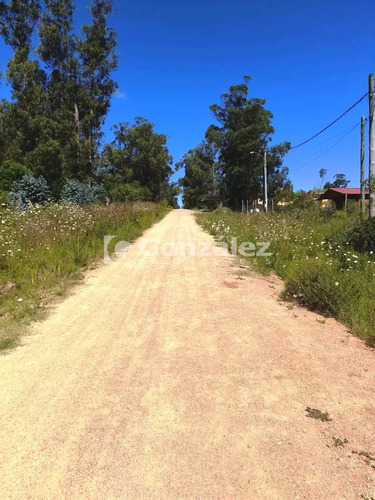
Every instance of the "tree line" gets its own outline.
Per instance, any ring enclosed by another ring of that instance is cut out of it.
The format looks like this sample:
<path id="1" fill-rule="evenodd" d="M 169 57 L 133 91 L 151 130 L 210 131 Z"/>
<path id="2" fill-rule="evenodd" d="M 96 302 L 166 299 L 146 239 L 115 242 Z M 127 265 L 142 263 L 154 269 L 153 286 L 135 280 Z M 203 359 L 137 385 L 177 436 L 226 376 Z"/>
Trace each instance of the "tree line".
<path id="1" fill-rule="evenodd" d="M 217 123 L 208 126 L 203 141 L 197 147 L 190 149 L 176 165 L 177 168 L 184 168 L 186 174 L 180 180 L 180 184 L 183 189 L 183 199 L 185 208 L 201 208 L 211 206 L 224 205 L 234 209 L 241 208 L 242 200 L 252 202 L 262 197 L 264 177 L 263 172 L 263 152 L 267 149 L 268 190 L 269 198 L 286 195 L 292 192 L 293 188 L 288 176 L 288 168 L 283 165 L 283 158 L 290 148 L 290 142 L 269 146 L 275 131 L 271 123 L 273 116 L 271 112 L 265 108 L 266 100 L 258 98 L 248 98 L 250 77 L 245 75 L 243 83 L 230 87 L 228 92 L 222 94 L 221 103 L 209 106 Z"/>
<path id="2" fill-rule="evenodd" d="M 44 179 L 52 198 L 59 200 L 68 185 L 88 189 L 99 184 L 111 199 L 119 201 L 141 199 L 156 201 L 164 199 L 175 205 L 178 188 L 170 182 L 172 159 L 168 151 L 166 135 L 155 133 L 153 124 L 142 118 L 136 118 L 133 124 L 122 122 L 115 126 L 115 138 L 111 144 L 103 144 L 103 124 L 110 108 L 112 97 L 119 87 L 112 75 L 118 66 L 116 31 L 107 24 L 112 7 L 112 0 L 92 0 L 90 8 L 90 22 L 82 26 L 78 34 L 74 28 L 74 0 L 0 0 L 0 36 L 13 52 L 3 76 L 11 91 L 11 98 L 0 100 L 0 187 L 3 192 L 9 190 L 25 176 L 29 176 L 29 184 L 40 178 Z"/>

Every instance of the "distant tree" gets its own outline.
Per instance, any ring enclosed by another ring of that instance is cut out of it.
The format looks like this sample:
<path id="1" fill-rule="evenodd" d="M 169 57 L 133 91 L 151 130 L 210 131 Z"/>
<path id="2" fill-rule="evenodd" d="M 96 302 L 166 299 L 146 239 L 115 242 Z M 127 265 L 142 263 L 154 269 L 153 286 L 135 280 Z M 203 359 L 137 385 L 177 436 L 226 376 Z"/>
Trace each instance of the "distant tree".
<path id="1" fill-rule="evenodd" d="M 320 190 L 323 184 L 324 180 L 324 179 L 327 173 L 327 169 L 321 168 L 319 171 L 319 176 L 321 180 L 320 188 Z"/>
<path id="2" fill-rule="evenodd" d="M 188 151 L 176 165 L 176 170 L 183 168 L 185 173 L 184 177 L 179 180 L 180 185 L 183 189 L 183 203 L 185 208 L 202 208 L 206 206 L 205 198 L 208 196 L 215 196 L 218 194 L 217 187 L 215 153 L 210 144 L 206 140 L 197 147 Z"/>
<path id="3" fill-rule="evenodd" d="M 103 154 L 103 164 L 102 175 L 108 185 L 112 183 L 119 184 L 137 184 L 149 192 L 151 201 L 158 201 L 165 198 L 166 194 L 170 195 L 169 179 L 173 171 L 171 167 L 172 158 L 169 154 L 166 135 L 154 132 L 154 125 L 145 119 L 136 116 L 134 125 L 123 121 L 114 127 L 115 135 L 114 141 L 105 147 Z"/>
<path id="4" fill-rule="evenodd" d="M 333 187 L 342 188 L 346 188 L 350 182 L 350 180 L 347 180 L 345 174 L 338 173 L 340 174 L 335 174 L 334 177 L 335 179 L 333 183 Z"/>
<path id="5" fill-rule="evenodd" d="M 333 183 L 328 182 L 324 184 L 324 189 L 335 188 L 346 188 L 350 182 L 350 180 L 347 180 L 345 174 L 336 174 L 335 173 L 334 178 L 335 179 Z"/>
<path id="6" fill-rule="evenodd" d="M 215 130 L 218 138 L 217 142 L 220 146 L 219 160 L 222 166 L 222 177 L 225 188 L 225 199 L 230 206 L 235 207 L 243 200 L 253 200 L 261 194 L 263 183 L 263 163 L 261 155 L 251 153 L 256 152 L 260 153 L 267 147 L 274 130 L 271 124 L 272 113 L 264 108 L 265 99 L 253 98 L 248 98 L 248 82 L 251 77 L 244 77 L 245 83 L 230 87 L 228 92 L 223 94 L 221 105 L 216 104 L 209 106 L 220 126 L 212 125 L 211 130 Z M 287 179 L 287 170 L 281 168 L 283 157 L 290 148 L 290 143 L 285 142 L 268 150 L 268 179 L 270 186 L 273 186 L 273 196 L 278 190 L 282 190 Z"/>

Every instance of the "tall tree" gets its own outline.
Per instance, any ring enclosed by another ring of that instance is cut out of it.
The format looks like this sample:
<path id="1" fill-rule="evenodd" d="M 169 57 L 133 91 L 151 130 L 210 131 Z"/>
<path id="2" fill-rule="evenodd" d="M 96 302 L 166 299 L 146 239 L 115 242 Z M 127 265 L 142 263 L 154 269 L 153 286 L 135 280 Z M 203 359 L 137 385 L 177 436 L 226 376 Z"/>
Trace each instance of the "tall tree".
<path id="1" fill-rule="evenodd" d="M 324 182 L 324 179 L 327 173 L 327 169 L 321 168 L 319 171 L 319 176 L 321 180 L 320 189 L 321 189 Z"/>
<path id="2" fill-rule="evenodd" d="M 279 180 L 273 185 L 277 186 L 287 173 L 286 170 L 281 170 L 282 158 L 291 146 L 286 142 L 278 146 L 269 149 L 268 145 L 274 130 L 271 124 L 272 113 L 264 108 L 265 99 L 253 98 L 248 99 L 248 84 L 250 77 L 245 76 L 244 83 L 230 87 L 229 92 L 222 94 L 222 104 L 213 104 L 210 108 L 220 126 L 211 125 L 211 131 L 215 130 L 220 139 L 220 160 L 223 166 L 223 177 L 226 193 L 226 202 L 233 207 L 238 207 L 242 200 L 253 200 L 262 193 L 263 175 L 263 167 L 262 160 L 253 152 L 260 152 L 266 148 L 268 149 L 268 179 L 271 184 L 275 175 Z"/>
<path id="3" fill-rule="evenodd" d="M 5 77 L 11 89 L 11 101 L 2 100 L 0 104 L 0 133 L 2 145 L 0 161 L 8 160 L 17 161 L 23 163 L 27 163 L 29 154 L 36 149 L 41 139 L 46 133 L 46 125 L 41 118 L 45 108 L 45 99 L 46 75 L 36 60 L 30 59 L 33 31 L 40 17 L 41 7 L 38 0 L 12 0 L 8 2 L 0 1 L 0 34 L 4 40 L 13 50 L 13 57 L 9 60 Z M 35 171 L 42 169 L 41 162 L 31 162 L 30 167 Z"/>
<path id="4" fill-rule="evenodd" d="M 82 27 L 83 39 L 78 42 L 78 51 L 80 62 L 80 101 L 78 113 L 82 137 L 85 142 L 83 168 L 80 176 L 88 178 L 92 175 L 100 141 L 102 137 L 102 125 L 109 110 L 111 98 L 118 86 L 111 76 L 112 72 L 117 68 L 118 59 L 115 53 L 115 48 L 117 44 L 115 31 L 107 26 L 107 19 L 112 7 L 112 0 L 93 0 L 93 4 L 90 9 L 92 17 L 92 24 L 87 24 Z"/>
<path id="5" fill-rule="evenodd" d="M 38 0 L 11 0 L 7 2 L 0 0 L 0 34 L 14 50 L 14 57 L 8 62 L 7 80 L 12 89 L 12 98 L 10 102 L 3 100 L 0 104 L 0 162 L 7 160 L 17 161 L 25 164 L 36 174 L 43 174 L 57 194 L 65 178 L 70 176 L 90 183 L 95 171 L 103 123 L 109 109 L 111 97 L 117 86 L 110 74 L 117 66 L 117 58 L 115 54 L 116 40 L 115 32 L 107 27 L 107 18 L 111 10 L 111 0 L 94 0 L 91 7 L 92 23 L 83 26 L 81 37 L 75 35 L 73 28 L 74 0 L 44 0 L 43 10 Z M 39 44 L 31 59 L 32 42 L 35 38 L 35 27 L 39 21 Z M 42 68 L 35 56 L 43 62 Z"/>
<path id="6" fill-rule="evenodd" d="M 70 176 L 79 177 L 80 165 L 79 157 L 80 143 L 78 112 L 79 80 L 78 82 L 79 61 L 76 55 L 77 38 L 73 32 L 73 16 L 74 6 L 72 0 L 45 0 L 45 7 L 39 28 L 39 35 L 40 43 L 38 49 L 38 54 L 49 70 L 49 79 L 47 87 L 48 101 L 48 107 L 46 111 L 51 120 L 55 123 L 54 132 L 54 139 L 58 141 L 61 147 L 61 152 L 64 158 L 64 176 Z"/>
<path id="7" fill-rule="evenodd" d="M 176 165 L 176 170 L 183 168 L 185 173 L 184 177 L 180 179 L 179 183 L 183 190 L 183 203 L 185 208 L 202 208 L 206 206 L 207 198 L 217 196 L 219 191 L 218 166 L 215 160 L 215 151 L 212 142 L 204 141 L 197 147 L 188 151 Z"/>
<path id="8" fill-rule="evenodd" d="M 109 178 L 116 179 L 117 183 L 129 184 L 136 183 L 140 186 L 148 189 L 151 194 L 151 198 L 154 202 L 164 198 L 169 189 L 169 180 L 172 173 L 171 164 L 173 159 L 169 154 L 166 135 L 154 132 L 154 125 L 145 119 L 136 116 L 134 125 L 122 122 L 115 126 L 115 138 L 111 145 L 107 146 L 104 151 L 105 161 L 104 171 Z"/>

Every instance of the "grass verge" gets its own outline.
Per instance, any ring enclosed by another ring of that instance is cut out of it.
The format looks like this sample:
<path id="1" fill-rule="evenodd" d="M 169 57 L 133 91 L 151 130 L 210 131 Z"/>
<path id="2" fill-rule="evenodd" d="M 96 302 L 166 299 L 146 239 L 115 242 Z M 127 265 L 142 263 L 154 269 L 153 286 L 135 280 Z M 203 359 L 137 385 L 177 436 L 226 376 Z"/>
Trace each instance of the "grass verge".
<path id="1" fill-rule="evenodd" d="M 144 230 L 165 216 L 169 208 L 163 204 L 143 203 L 128 204 L 124 203 L 117 203 L 106 206 L 98 205 L 83 207 L 72 205 L 53 205 L 43 208 L 34 208 L 27 212 L 13 212 L 9 210 L 0 210 L 0 350 L 10 349 L 18 344 L 21 335 L 31 320 L 35 319 L 50 301 L 55 297 L 63 294 L 82 277 L 82 272 L 104 256 L 104 235 L 117 235 L 109 244 L 109 252 L 113 251 L 115 245 L 119 240 L 132 241 L 141 235 Z"/>
<path id="2" fill-rule="evenodd" d="M 198 222 L 219 240 L 226 243 L 231 250 L 233 238 L 237 238 L 237 248 L 244 242 L 253 242 L 256 251 L 260 249 L 259 242 L 269 242 L 268 256 L 244 257 L 255 269 L 264 274 L 273 270 L 284 279 L 283 298 L 297 302 L 327 316 L 332 316 L 345 323 L 351 331 L 361 337 L 370 345 L 375 346 L 375 261 L 373 252 L 360 252 L 353 250 L 350 235 L 358 222 L 357 215 L 349 216 L 343 212 L 327 213 L 314 206 L 307 210 L 293 210 L 280 213 L 264 213 L 242 214 L 220 209 L 210 213 L 201 213 L 197 215 Z"/>

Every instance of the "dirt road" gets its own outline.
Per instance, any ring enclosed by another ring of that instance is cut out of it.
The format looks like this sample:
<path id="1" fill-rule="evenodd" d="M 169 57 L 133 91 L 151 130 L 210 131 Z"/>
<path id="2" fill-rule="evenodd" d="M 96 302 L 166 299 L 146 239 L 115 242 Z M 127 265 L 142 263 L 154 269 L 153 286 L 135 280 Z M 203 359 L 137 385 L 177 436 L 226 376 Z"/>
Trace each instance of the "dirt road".
<path id="1" fill-rule="evenodd" d="M 144 234 L 120 261 L 93 271 L 71 296 L 58 305 L 47 320 L 35 326 L 33 334 L 25 339 L 24 345 L 0 359 L 0 499 L 344 499 L 375 498 L 375 415 L 375 351 L 367 348 L 332 319 L 321 324 L 319 315 L 277 301 L 280 282 L 251 275 L 238 280 L 238 262 L 222 257 L 146 256 L 139 252 L 150 237 L 162 242 L 206 242 L 212 254 L 213 240 L 198 227 L 191 212 L 176 210 Z M 322 420 L 309 418 L 306 408 L 319 409 Z M 158 246 L 154 240 L 147 246 L 149 253 Z M 325 412 L 331 420 L 324 421 Z"/>

